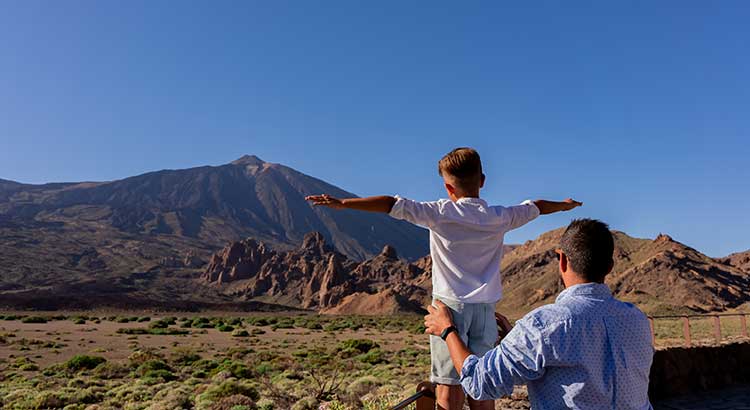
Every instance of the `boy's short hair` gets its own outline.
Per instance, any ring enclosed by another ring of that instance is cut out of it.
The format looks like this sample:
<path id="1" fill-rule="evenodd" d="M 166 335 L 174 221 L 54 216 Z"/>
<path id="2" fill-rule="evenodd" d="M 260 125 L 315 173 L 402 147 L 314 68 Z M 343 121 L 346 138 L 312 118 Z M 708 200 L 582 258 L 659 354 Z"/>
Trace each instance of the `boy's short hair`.
<path id="1" fill-rule="evenodd" d="M 577 219 L 572 221 L 563 234 L 560 245 L 563 252 L 568 258 L 572 269 L 584 279 L 591 282 L 603 283 L 605 278 L 613 264 L 614 240 L 607 224 L 593 219 Z"/>
<path id="2" fill-rule="evenodd" d="M 482 166 L 480 157 L 477 151 L 472 148 L 465 147 L 461 147 L 453 150 L 441 158 L 438 164 L 439 175 L 444 177 L 448 175 L 454 178 L 458 187 L 465 190 L 478 189 L 481 184 L 482 176 Z"/>

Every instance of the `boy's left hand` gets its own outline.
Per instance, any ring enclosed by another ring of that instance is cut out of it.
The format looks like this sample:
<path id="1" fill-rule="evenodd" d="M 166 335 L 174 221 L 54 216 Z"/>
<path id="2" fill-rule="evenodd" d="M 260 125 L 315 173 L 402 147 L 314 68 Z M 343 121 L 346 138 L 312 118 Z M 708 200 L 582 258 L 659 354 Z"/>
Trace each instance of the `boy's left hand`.
<path id="1" fill-rule="evenodd" d="M 562 202 L 567 205 L 566 206 L 566 210 L 570 210 L 583 205 L 583 203 L 578 201 L 576 201 L 571 198 L 567 198 Z"/>
<path id="2" fill-rule="evenodd" d="M 453 325 L 450 309 L 440 300 L 435 300 L 435 306 L 431 305 L 427 307 L 429 313 L 424 319 L 425 333 L 437 336 L 440 336 L 445 329 Z"/>
<path id="3" fill-rule="evenodd" d="M 305 197 L 305 200 L 311 201 L 314 206 L 320 206 L 318 205 L 329 207 L 335 209 L 340 209 L 344 208 L 344 204 L 340 199 L 332 197 L 326 193 L 321 195 L 313 195 Z"/>

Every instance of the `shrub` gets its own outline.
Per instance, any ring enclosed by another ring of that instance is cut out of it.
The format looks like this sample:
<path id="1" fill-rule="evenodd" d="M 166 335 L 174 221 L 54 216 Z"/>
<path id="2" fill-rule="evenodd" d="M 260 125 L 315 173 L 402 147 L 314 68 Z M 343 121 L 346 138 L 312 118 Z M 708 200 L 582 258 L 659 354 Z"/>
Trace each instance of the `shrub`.
<path id="1" fill-rule="evenodd" d="M 256 389 L 250 385 L 231 380 L 227 380 L 219 385 L 210 387 L 203 393 L 197 397 L 198 401 L 204 401 L 213 402 L 223 398 L 235 395 L 241 395 L 249 398 L 253 400 L 258 400 L 259 395 Z"/>
<path id="2" fill-rule="evenodd" d="M 232 336 L 235 337 L 246 337 L 250 336 L 250 335 L 247 330 L 241 329 L 237 329 L 232 332 Z"/>
<path id="3" fill-rule="evenodd" d="M 221 331 L 222 332 L 230 332 L 234 330 L 234 327 L 230 325 L 222 324 L 216 326 L 217 330 Z"/>
<path id="4" fill-rule="evenodd" d="M 126 367 L 121 364 L 117 363 L 109 362 L 105 362 L 100 364 L 93 370 L 93 374 L 98 378 L 107 380 L 108 379 L 112 379 L 121 378 L 127 375 L 128 371 Z"/>
<path id="5" fill-rule="evenodd" d="M 146 316 L 142 317 L 141 317 L 136 321 L 141 322 L 148 322 L 152 319 L 150 317 Z"/>
<path id="6" fill-rule="evenodd" d="M 381 363 L 385 361 L 383 351 L 377 348 L 371 350 L 364 354 L 357 356 L 357 360 L 361 362 L 373 365 Z"/>
<path id="7" fill-rule="evenodd" d="M 168 320 L 164 319 L 163 319 L 155 321 L 149 324 L 149 328 L 154 329 L 164 329 L 168 328 L 170 324 Z"/>
<path id="8" fill-rule="evenodd" d="M 375 348 L 379 347 L 378 343 L 372 340 L 366 339 L 348 339 L 343 341 L 339 345 L 337 349 L 343 352 L 347 352 L 366 353 Z"/>
<path id="9" fill-rule="evenodd" d="M 177 348 L 172 354 L 170 360 L 175 364 L 181 366 L 185 366 L 190 365 L 200 360 L 201 360 L 201 356 L 192 350 L 188 348 Z"/>
<path id="10" fill-rule="evenodd" d="M 150 371 L 163 370 L 171 371 L 172 370 L 164 361 L 160 360 L 148 360 L 139 365 L 135 372 L 141 376 L 145 376 L 146 373 Z"/>
<path id="11" fill-rule="evenodd" d="M 65 368 L 72 371 L 79 371 L 85 369 L 89 370 L 95 368 L 102 363 L 106 362 L 106 359 L 98 356 L 76 355 L 64 364 Z"/>
<path id="12" fill-rule="evenodd" d="M 81 325 L 86 323 L 86 320 L 82 318 L 77 318 L 73 320 L 73 323 L 77 325 Z"/>
<path id="13" fill-rule="evenodd" d="M 26 317 L 23 317 L 21 320 L 22 323 L 46 323 L 48 322 L 47 318 L 40 316 L 30 316 Z"/>
<path id="14" fill-rule="evenodd" d="M 220 372 L 228 372 L 234 377 L 239 379 L 243 379 L 252 378 L 254 375 L 252 370 L 248 368 L 245 364 L 226 359 L 222 362 L 216 368 L 212 370 L 212 374 L 216 374 Z"/>
<path id="15" fill-rule="evenodd" d="M 257 328 L 255 328 L 250 331 L 250 333 L 253 335 L 258 335 L 265 334 L 266 332 L 265 330 Z"/>
<path id="16" fill-rule="evenodd" d="M 157 370 L 149 370 L 144 373 L 143 376 L 144 379 L 162 379 L 165 381 L 170 381 L 178 379 L 171 371 L 164 369 L 159 369 Z"/>

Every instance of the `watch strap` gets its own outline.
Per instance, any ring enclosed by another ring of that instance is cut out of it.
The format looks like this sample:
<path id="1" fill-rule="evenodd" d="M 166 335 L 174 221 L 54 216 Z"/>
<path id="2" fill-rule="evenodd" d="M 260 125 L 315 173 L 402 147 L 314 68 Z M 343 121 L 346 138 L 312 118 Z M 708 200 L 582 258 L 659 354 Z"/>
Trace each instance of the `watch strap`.
<path id="1" fill-rule="evenodd" d="M 446 340 L 449 334 L 453 332 L 457 332 L 457 328 L 454 326 L 452 325 L 445 329 L 444 329 L 440 336 L 442 340 Z"/>

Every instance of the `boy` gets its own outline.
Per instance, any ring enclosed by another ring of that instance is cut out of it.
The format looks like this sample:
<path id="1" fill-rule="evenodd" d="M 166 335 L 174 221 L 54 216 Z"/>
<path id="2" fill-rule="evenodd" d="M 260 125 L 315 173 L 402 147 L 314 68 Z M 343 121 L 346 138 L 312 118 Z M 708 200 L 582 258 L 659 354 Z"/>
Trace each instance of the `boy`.
<path id="1" fill-rule="evenodd" d="M 463 409 L 464 394 L 459 382 L 459 376 L 452 363 L 445 339 L 451 331 L 456 331 L 475 355 L 481 356 L 493 348 L 498 335 L 495 319 L 495 304 L 501 299 L 502 291 L 500 272 L 504 234 L 525 224 L 540 215 L 569 210 L 583 204 L 570 199 L 560 202 L 539 200 L 524 202 L 520 205 L 508 207 L 490 206 L 478 196 L 485 181 L 479 154 L 472 148 L 457 148 L 445 155 L 438 163 L 438 169 L 449 198 L 431 202 L 419 202 L 399 197 L 383 196 L 364 198 L 338 199 L 325 194 L 306 197 L 315 205 L 387 213 L 393 216 L 428 228 L 430 232 L 430 252 L 432 259 L 433 298 L 442 301 L 451 309 L 456 329 L 446 329 L 448 334 L 430 337 L 432 366 L 431 381 L 437 384 L 436 394 L 439 408 L 450 410 Z M 493 401 L 476 401 L 470 398 L 469 405 L 472 410 L 493 410 Z"/>

